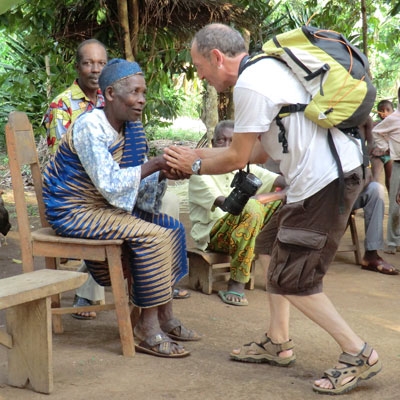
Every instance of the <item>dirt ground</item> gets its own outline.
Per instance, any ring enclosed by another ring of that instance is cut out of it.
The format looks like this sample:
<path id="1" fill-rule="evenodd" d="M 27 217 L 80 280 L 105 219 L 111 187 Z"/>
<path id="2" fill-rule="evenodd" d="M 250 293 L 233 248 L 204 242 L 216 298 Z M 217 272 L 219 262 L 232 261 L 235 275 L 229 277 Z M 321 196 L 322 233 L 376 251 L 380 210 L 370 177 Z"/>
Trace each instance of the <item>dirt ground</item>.
<path id="1" fill-rule="evenodd" d="M 339 354 L 339 349 L 329 335 L 293 308 L 291 315 L 291 335 L 296 345 L 297 360 L 293 367 L 287 368 L 274 367 L 264 364 L 251 364 L 229 361 L 229 353 L 232 348 L 260 337 L 266 330 L 268 322 L 268 308 L 264 274 L 261 268 L 257 268 L 255 290 L 246 292 L 249 302 L 249 307 L 236 307 L 223 304 L 215 293 L 208 295 L 193 291 L 189 299 L 174 301 L 175 314 L 188 326 L 205 335 L 200 342 L 187 343 L 186 348 L 192 352 L 188 358 L 171 360 L 137 353 L 134 358 L 124 358 L 121 354 L 117 325 L 113 311 L 101 312 L 94 321 L 78 321 L 69 316 L 63 316 L 65 334 L 53 336 L 54 391 L 49 395 L 36 393 L 29 389 L 14 388 L 7 385 L 7 353 L 5 348 L 0 346 L 0 400 L 81 400 L 138 399 L 161 400 L 187 399 L 194 400 L 241 399 L 301 400 L 321 398 L 310 389 L 313 381 L 321 376 L 322 371 L 333 366 Z M 353 253 L 339 253 L 325 280 L 325 290 L 338 309 L 355 331 L 377 349 L 383 363 L 383 371 L 371 380 L 360 383 L 357 389 L 345 395 L 345 399 L 374 399 L 387 400 L 400 398 L 400 384 L 397 373 L 400 363 L 400 312 L 400 276 L 389 276 L 361 270 L 354 262 Z M 0 278 L 21 273 L 20 254 L 16 221 L 14 217 L 12 221 L 13 228 L 0 248 Z M 360 239 L 364 238 L 362 215 L 359 211 L 356 217 Z M 400 267 L 399 256 L 382 254 L 389 261 Z M 63 300 L 67 306 L 72 302 L 73 292 L 64 294 Z M 3 310 L 0 314 L 0 330 L 5 327 Z M 181 214 L 182 220 L 188 227 L 188 214 Z M 43 260 L 38 259 L 36 268 L 43 268 Z M 182 287 L 189 288 L 186 277 L 181 283 Z M 349 240 L 348 232 L 342 240 Z M 106 294 L 109 298 L 112 294 L 107 290 Z M 32 226 L 37 223 L 33 217 Z"/>

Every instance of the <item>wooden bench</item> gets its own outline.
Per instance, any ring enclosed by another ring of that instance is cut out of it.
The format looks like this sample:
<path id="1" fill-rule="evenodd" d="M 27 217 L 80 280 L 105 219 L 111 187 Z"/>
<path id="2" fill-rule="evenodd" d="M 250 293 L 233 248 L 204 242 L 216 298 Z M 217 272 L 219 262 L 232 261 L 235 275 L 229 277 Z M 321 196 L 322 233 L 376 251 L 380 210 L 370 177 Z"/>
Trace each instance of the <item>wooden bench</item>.
<path id="1" fill-rule="evenodd" d="M 0 344 L 8 348 L 8 382 L 11 386 L 24 387 L 29 383 L 34 391 L 49 394 L 53 388 L 51 310 L 51 296 L 67 291 L 75 289 L 83 284 L 87 278 L 87 274 L 70 271 L 43 269 L 6 278 L 0 280 L 0 309 L 6 309 L 6 330 L 0 330 Z"/>
<path id="2" fill-rule="evenodd" d="M 226 281 L 229 279 L 230 271 L 230 257 L 228 254 L 213 252 L 202 251 L 195 248 L 191 248 L 187 250 L 187 254 L 189 265 L 189 285 L 194 290 L 200 289 L 204 294 L 212 294 L 213 283 L 221 281 Z M 249 282 L 245 285 L 246 289 L 253 290 L 254 288 L 254 281 L 255 263 L 253 260 L 251 271 L 251 276 Z"/>

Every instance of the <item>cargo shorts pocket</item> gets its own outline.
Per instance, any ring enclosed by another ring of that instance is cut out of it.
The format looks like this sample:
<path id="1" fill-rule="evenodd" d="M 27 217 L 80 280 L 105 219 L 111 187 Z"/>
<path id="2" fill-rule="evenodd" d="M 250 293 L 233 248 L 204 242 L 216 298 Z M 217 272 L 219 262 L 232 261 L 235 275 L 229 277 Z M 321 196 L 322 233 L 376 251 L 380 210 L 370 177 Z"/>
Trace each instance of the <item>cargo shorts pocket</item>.
<path id="1" fill-rule="evenodd" d="M 298 294 L 311 288 L 320 282 L 325 273 L 320 265 L 320 254 L 327 241 L 327 233 L 300 228 L 285 227 L 281 227 L 278 233 L 276 246 L 274 250 L 275 254 L 275 262 L 273 266 L 269 271 L 269 281 L 271 285 L 289 294 L 294 293 Z"/>

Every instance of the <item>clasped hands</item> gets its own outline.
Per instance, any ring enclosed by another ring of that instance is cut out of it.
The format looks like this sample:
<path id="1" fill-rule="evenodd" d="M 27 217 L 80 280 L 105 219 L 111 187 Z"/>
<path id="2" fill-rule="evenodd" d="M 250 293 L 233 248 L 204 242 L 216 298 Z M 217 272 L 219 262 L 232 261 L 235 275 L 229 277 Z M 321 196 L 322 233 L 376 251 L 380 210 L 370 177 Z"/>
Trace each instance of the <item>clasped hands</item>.
<path id="1" fill-rule="evenodd" d="M 163 156 L 165 160 L 169 168 L 170 166 L 169 173 L 174 174 L 188 178 L 193 174 L 192 167 L 193 163 L 200 158 L 195 149 L 190 148 L 185 146 L 170 146 L 165 148 Z"/>

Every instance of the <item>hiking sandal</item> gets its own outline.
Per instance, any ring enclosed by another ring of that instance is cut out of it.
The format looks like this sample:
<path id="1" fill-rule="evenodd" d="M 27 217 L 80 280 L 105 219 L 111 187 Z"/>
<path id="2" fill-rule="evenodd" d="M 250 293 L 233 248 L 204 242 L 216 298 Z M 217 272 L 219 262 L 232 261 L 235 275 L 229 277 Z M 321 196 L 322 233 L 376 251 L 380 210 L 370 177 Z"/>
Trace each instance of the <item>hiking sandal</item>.
<path id="1" fill-rule="evenodd" d="M 339 358 L 339 363 L 346 365 L 345 367 L 336 367 L 326 370 L 323 377 L 320 379 L 328 379 L 334 388 L 329 389 L 320 387 L 314 384 L 313 389 L 316 393 L 333 395 L 345 393 L 355 388 L 360 380 L 366 380 L 379 373 L 382 367 L 380 360 L 378 359 L 374 364 L 370 365 L 369 362 L 373 349 L 373 348 L 366 343 L 359 354 L 355 356 L 347 353 L 342 353 Z M 343 380 L 350 377 L 353 377 L 350 381 L 342 385 Z"/>
<path id="2" fill-rule="evenodd" d="M 280 357 L 279 354 L 284 351 L 291 350 L 295 347 L 292 340 L 279 344 L 274 344 L 266 334 L 263 339 L 258 343 L 253 341 L 242 346 L 239 354 L 230 353 L 230 358 L 237 361 L 257 363 L 267 363 L 276 366 L 287 367 L 294 363 L 296 359 L 294 353 L 288 357 Z"/>

